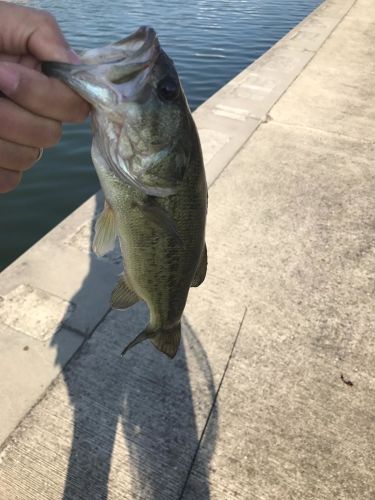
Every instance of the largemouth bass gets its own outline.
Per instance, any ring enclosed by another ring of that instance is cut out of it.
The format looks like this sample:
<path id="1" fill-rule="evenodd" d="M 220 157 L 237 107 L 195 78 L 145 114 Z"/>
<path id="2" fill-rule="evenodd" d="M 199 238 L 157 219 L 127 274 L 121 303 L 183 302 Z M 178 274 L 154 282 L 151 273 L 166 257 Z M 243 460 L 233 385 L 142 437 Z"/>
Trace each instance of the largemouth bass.
<path id="1" fill-rule="evenodd" d="M 96 223 L 93 250 L 100 256 L 113 249 L 118 236 L 124 265 L 124 272 L 111 297 L 112 308 L 125 309 L 141 300 L 147 303 L 150 315 L 148 326 L 124 349 L 123 353 L 141 341 L 148 339 L 161 351 L 170 357 L 174 357 L 178 349 L 181 333 L 181 319 L 190 287 L 200 285 L 206 276 L 207 254 L 205 243 L 205 226 L 207 207 L 207 188 L 199 137 L 173 62 L 161 48 L 154 29 L 142 26 L 131 36 L 103 48 L 89 50 L 81 54 L 81 64 L 76 65 L 54 62 L 43 63 L 42 69 L 45 74 L 60 79 L 93 105 L 92 121 L 93 127 L 92 157 L 105 197 L 105 206 Z"/>

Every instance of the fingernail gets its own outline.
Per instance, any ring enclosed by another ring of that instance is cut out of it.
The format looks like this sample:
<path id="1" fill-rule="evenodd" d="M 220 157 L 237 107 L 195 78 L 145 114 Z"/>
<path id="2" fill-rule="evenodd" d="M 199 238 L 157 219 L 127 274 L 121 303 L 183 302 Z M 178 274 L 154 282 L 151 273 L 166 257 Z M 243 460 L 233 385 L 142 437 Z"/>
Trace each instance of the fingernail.
<path id="1" fill-rule="evenodd" d="M 0 89 L 3 93 L 7 95 L 11 94 L 16 91 L 19 83 L 19 73 L 15 69 L 15 68 L 5 63 L 0 64 Z"/>

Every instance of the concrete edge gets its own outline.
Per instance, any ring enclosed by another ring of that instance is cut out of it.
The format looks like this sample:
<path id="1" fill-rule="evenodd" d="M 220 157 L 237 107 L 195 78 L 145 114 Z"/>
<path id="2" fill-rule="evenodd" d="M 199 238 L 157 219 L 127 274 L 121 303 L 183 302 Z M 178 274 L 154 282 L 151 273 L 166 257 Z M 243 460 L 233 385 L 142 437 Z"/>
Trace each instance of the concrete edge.
<path id="1" fill-rule="evenodd" d="M 102 202 L 102 194 L 98 193 L 87 201 L 2 272 L 0 276 L 0 389 L 5 402 L 0 417 L 0 446 L 43 395 L 62 369 L 109 311 L 108 297 L 119 272 L 121 260 L 117 250 L 104 259 L 92 258 L 90 251 L 91 228 Z M 326 0 L 321 5 L 263 55 L 229 82 L 195 111 L 194 116 L 200 134 L 205 161 L 208 184 L 212 185 L 232 159 L 261 123 L 265 121 L 270 110 L 304 69 L 354 4 L 356 0 Z M 63 349 L 55 347 L 64 336 Z"/>

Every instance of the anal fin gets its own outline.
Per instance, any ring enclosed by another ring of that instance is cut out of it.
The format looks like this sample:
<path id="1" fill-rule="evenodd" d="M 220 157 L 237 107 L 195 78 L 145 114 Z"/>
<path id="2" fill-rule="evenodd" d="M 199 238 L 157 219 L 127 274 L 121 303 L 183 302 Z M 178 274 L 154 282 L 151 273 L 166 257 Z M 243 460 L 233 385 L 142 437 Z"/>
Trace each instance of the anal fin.
<path id="1" fill-rule="evenodd" d="M 179 246 L 184 247 L 184 243 L 181 238 L 178 231 L 176 224 L 171 214 L 164 208 L 159 204 L 156 198 L 152 197 L 148 197 L 147 201 L 143 203 L 140 207 L 142 209 L 148 220 L 148 221 L 157 226 L 167 235 Z"/>
<path id="2" fill-rule="evenodd" d="M 115 244 L 116 234 L 115 220 L 113 211 L 108 203 L 105 201 L 104 209 L 98 218 L 95 225 L 95 235 L 93 243 L 93 249 L 94 253 L 98 256 L 102 256 L 112 250 L 113 250 Z"/>

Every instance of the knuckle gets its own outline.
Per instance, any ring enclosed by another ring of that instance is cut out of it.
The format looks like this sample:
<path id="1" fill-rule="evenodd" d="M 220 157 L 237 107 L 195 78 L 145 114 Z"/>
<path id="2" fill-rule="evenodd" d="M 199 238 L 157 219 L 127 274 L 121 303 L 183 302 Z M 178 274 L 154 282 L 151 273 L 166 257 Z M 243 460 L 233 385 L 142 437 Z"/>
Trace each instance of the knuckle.
<path id="1" fill-rule="evenodd" d="M 42 23 L 43 23 L 53 28 L 57 26 L 57 22 L 55 18 L 50 12 L 46 11 L 40 11 L 39 14 Z"/>

